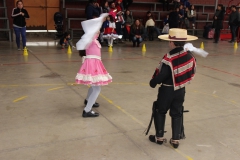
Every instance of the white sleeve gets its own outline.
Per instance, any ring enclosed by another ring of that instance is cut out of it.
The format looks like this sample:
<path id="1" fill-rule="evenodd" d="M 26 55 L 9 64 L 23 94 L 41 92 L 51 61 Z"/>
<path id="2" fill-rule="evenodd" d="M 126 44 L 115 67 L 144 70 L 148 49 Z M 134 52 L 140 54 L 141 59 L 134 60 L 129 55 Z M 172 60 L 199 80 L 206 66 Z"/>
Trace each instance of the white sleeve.
<path id="1" fill-rule="evenodd" d="M 18 14 L 14 14 L 14 10 L 16 9 L 15 7 L 12 11 L 12 15 L 10 16 L 15 17 L 19 15 L 19 12 Z"/>
<path id="2" fill-rule="evenodd" d="M 114 28 L 115 30 L 116 26 L 114 21 L 112 24 L 112 28 Z"/>

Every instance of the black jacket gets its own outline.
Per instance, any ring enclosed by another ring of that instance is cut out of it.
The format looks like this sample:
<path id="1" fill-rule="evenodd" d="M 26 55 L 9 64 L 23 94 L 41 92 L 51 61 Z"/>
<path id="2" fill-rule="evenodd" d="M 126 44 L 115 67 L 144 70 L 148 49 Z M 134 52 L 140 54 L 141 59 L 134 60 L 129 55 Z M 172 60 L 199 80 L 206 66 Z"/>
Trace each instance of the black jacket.
<path id="1" fill-rule="evenodd" d="M 133 26 L 135 25 L 132 25 L 130 31 L 131 36 L 134 37 L 137 33 L 136 32 L 136 28 L 135 30 Z M 140 34 L 143 39 L 144 33 L 144 27 L 142 26 L 140 27 L 140 31 L 139 36 Z"/>
<path id="2" fill-rule="evenodd" d="M 229 23 L 227 24 L 232 25 L 236 25 L 237 27 L 238 23 L 238 18 L 239 14 L 238 11 L 234 11 L 236 12 L 231 12 L 231 14 L 229 16 Z"/>
<path id="3" fill-rule="evenodd" d="M 219 14 L 216 16 L 217 9 L 216 11 L 213 18 L 214 19 L 213 24 L 213 28 L 218 29 L 223 29 L 223 22 L 224 18 L 225 10 L 221 10 Z M 215 15 L 217 18 L 218 19 L 215 19 Z"/>
<path id="4" fill-rule="evenodd" d="M 178 28 L 179 20 L 178 12 L 174 11 L 170 13 L 169 16 L 169 21 L 168 19 L 169 23 L 169 28 Z"/>
<path id="5" fill-rule="evenodd" d="M 20 27 L 25 27 L 26 25 L 26 23 L 25 19 L 28 18 L 29 18 L 29 14 L 28 14 L 27 10 L 24 9 L 14 8 L 12 12 L 13 24 Z M 24 13 L 24 16 L 21 15 L 20 12 Z"/>
<path id="6" fill-rule="evenodd" d="M 101 9 L 99 7 L 95 7 L 93 4 L 88 4 L 85 10 L 87 20 L 92 19 L 96 17 L 99 17 L 101 12 Z"/>

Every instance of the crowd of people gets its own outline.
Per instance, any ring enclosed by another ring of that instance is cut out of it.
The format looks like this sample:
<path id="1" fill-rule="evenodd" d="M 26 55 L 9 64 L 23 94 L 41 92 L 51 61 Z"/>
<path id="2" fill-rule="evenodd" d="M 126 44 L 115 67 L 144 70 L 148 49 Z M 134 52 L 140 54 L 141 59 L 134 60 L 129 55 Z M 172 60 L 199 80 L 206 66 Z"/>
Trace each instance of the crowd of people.
<path id="1" fill-rule="evenodd" d="M 163 21 L 163 27 L 161 32 L 160 28 L 156 26 L 156 21 L 154 15 L 151 11 L 147 11 L 145 18 L 139 17 L 133 17 L 132 12 L 128 8 L 132 1 L 122 0 L 115 0 L 117 1 L 109 0 L 100 1 L 96 0 L 89 0 L 89 3 L 86 8 L 86 15 L 87 19 L 91 19 L 97 17 L 102 13 L 109 13 L 109 18 L 106 19 L 107 22 L 102 26 L 100 37 L 100 41 L 102 44 L 105 40 L 108 44 L 108 46 L 113 46 L 113 43 L 117 41 L 121 42 L 124 40 L 128 40 L 133 42 L 133 47 L 138 46 L 143 40 L 147 40 L 151 41 L 154 40 L 154 33 L 158 36 L 163 34 L 167 34 L 170 28 L 196 29 L 196 18 L 197 14 L 194 5 L 187 0 L 159 0 L 163 5 L 163 11 L 167 10 L 169 12 L 166 17 Z M 223 27 L 223 23 L 225 12 L 225 8 L 223 5 L 219 4 L 215 13 L 213 19 L 211 26 L 215 30 L 214 39 L 214 43 L 218 43 L 220 32 Z M 232 6 L 232 12 L 229 17 L 229 24 L 232 35 L 232 40 L 229 42 L 234 42 L 236 38 L 236 34 L 239 23 L 239 14 L 237 6 Z M 173 4 L 171 10 L 169 5 L 171 3 Z M 109 26 L 105 24 L 112 24 Z M 111 23 L 108 21 L 111 20 Z"/>

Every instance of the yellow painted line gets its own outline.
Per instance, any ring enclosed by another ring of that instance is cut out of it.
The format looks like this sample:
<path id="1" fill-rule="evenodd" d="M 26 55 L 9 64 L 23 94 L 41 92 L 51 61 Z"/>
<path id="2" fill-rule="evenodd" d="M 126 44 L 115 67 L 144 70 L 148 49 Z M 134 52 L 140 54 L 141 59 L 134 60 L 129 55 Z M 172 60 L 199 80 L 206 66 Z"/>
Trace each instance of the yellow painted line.
<path id="1" fill-rule="evenodd" d="M 100 94 L 100 96 L 106 100 L 106 101 L 114 106 L 125 114 L 133 120 L 139 124 L 143 127 L 146 127 L 146 125 L 145 125 L 140 121 L 132 115 L 126 111 L 121 107 L 117 105 L 114 104 L 113 101 L 104 96 L 105 95 Z"/>
<path id="2" fill-rule="evenodd" d="M 65 87 L 58 87 L 56 88 L 52 88 L 47 91 L 51 91 L 61 89 Z"/>
<path id="3" fill-rule="evenodd" d="M 13 101 L 15 103 L 24 99 L 28 97 L 29 96 L 24 96 L 19 98 L 18 98 Z"/>
<path id="4" fill-rule="evenodd" d="M 140 121 L 132 115 L 126 111 L 121 107 L 117 105 L 114 104 L 112 100 L 108 99 L 107 97 L 102 94 L 99 95 L 106 100 L 106 101 L 114 106 L 125 114 L 129 117 L 134 121 L 141 125 L 141 126 L 145 128 L 147 126 L 145 125 Z M 188 156 L 177 149 L 174 149 L 175 151 L 188 160 L 193 160 L 193 158 L 192 158 L 189 156 Z"/>
<path id="5" fill-rule="evenodd" d="M 193 158 L 192 158 L 189 156 L 188 156 L 180 151 L 181 150 L 175 149 L 174 150 L 188 160 L 193 160 Z"/>

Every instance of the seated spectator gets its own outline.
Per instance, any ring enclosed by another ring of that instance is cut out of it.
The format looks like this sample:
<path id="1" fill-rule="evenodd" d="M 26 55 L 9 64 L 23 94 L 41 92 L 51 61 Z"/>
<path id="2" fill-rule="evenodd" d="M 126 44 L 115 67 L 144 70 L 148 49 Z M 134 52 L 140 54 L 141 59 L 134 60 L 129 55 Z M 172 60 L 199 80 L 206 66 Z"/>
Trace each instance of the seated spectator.
<path id="1" fill-rule="evenodd" d="M 130 42 L 130 35 L 129 37 L 130 33 L 130 28 L 133 23 L 133 18 L 132 13 L 131 15 L 129 10 L 126 10 L 124 17 L 125 22 L 124 27 L 124 39 L 126 40 L 128 38 Z"/>
<path id="2" fill-rule="evenodd" d="M 185 8 L 184 13 L 184 18 L 183 16 L 184 19 L 183 24 L 184 22 L 184 26 L 186 27 L 187 30 L 189 27 L 189 22 L 188 15 L 189 9 L 187 8 Z"/>
<path id="3" fill-rule="evenodd" d="M 180 4 L 178 13 L 179 17 L 179 28 L 182 28 L 183 23 L 184 19 L 184 12 L 183 5 L 181 5 Z"/>
<path id="4" fill-rule="evenodd" d="M 188 18 L 191 23 L 192 21 L 192 26 L 194 30 L 195 28 L 196 14 L 196 12 L 194 8 L 194 5 L 191 5 L 190 10 L 188 12 Z"/>
<path id="5" fill-rule="evenodd" d="M 133 43 L 133 47 L 136 47 L 136 43 L 137 43 L 137 47 L 139 47 L 139 44 L 142 42 L 144 33 L 144 28 L 141 24 L 139 19 L 136 19 L 134 23 L 131 27 L 131 32 L 130 30 L 131 34 Z"/>
<path id="6" fill-rule="evenodd" d="M 153 39 L 153 34 L 155 25 L 155 21 L 154 23 L 152 16 L 150 16 L 145 25 L 145 29 L 147 29 L 148 34 L 150 42 L 151 41 L 153 41 L 154 37 Z"/>
<path id="7" fill-rule="evenodd" d="M 180 3 L 180 0 L 173 0 L 174 8 L 174 10 L 179 7 Z"/>
<path id="8" fill-rule="evenodd" d="M 187 0 L 181 0 L 182 5 L 183 3 L 184 8 L 189 8 L 190 6 L 190 2 Z"/>
<path id="9" fill-rule="evenodd" d="M 115 23 L 112 16 L 108 16 L 106 21 L 103 24 L 103 38 L 108 40 L 108 46 L 114 47 L 113 46 L 113 40 L 118 38 L 118 36 L 115 29 L 116 27 Z"/>
<path id="10" fill-rule="evenodd" d="M 146 16 L 144 20 L 144 21 L 146 25 L 147 20 L 149 20 L 149 17 L 153 17 L 152 18 L 155 23 L 155 18 L 153 14 L 152 15 L 151 11 L 148 11 L 146 14 Z M 154 30 L 157 34 L 159 36 L 161 34 L 159 28 L 158 28 L 155 26 L 154 25 Z M 144 39 L 147 39 L 148 37 L 147 27 L 146 29 L 145 27 L 144 32 Z"/>
<path id="11" fill-rule="evenodd" d="M 72 45 L 72 41 L 70 35 L 70 34 L 71 33 L 65 32 L 62 38 L 61 37 L 59 43 L 61 46 L 63 50 L 64 48 L 69 46 L 70 44 L 71 47 L 75 47 Z"/>
<path id="12" fill-rule="evenodd" d="M 109 5 L 107 0 L 105 0 L 104 2 L 103 0 L 102 9 L 102 13 L 109 13 L 110 10 Z"/>
<path id="13" fill-rule="evenodd" d="M 169 14 L 167 14 L 165 19 L 163 21 L 163 25 L 165 25 L 169 23 L 168 21 L 169 19 Z"/>
<path id="14" fill-rule="evenodd" d="M 92 19 L 100 16 L 101 12 L 101 10 L 98 3 L 97 4 L 97 0 L 89 0 L 89 2 L 85 9 L 86 18 L 88 19 Z"/>
<path id="15" fill-rule="evenodd" d="M 169 20 L 169 15 L 166 15 L 166 17 L 163 22 L 164 28 L 163 26 L 162 34 L 168 34 L 169 32 L 169 25 L 168 18 Z"/>

